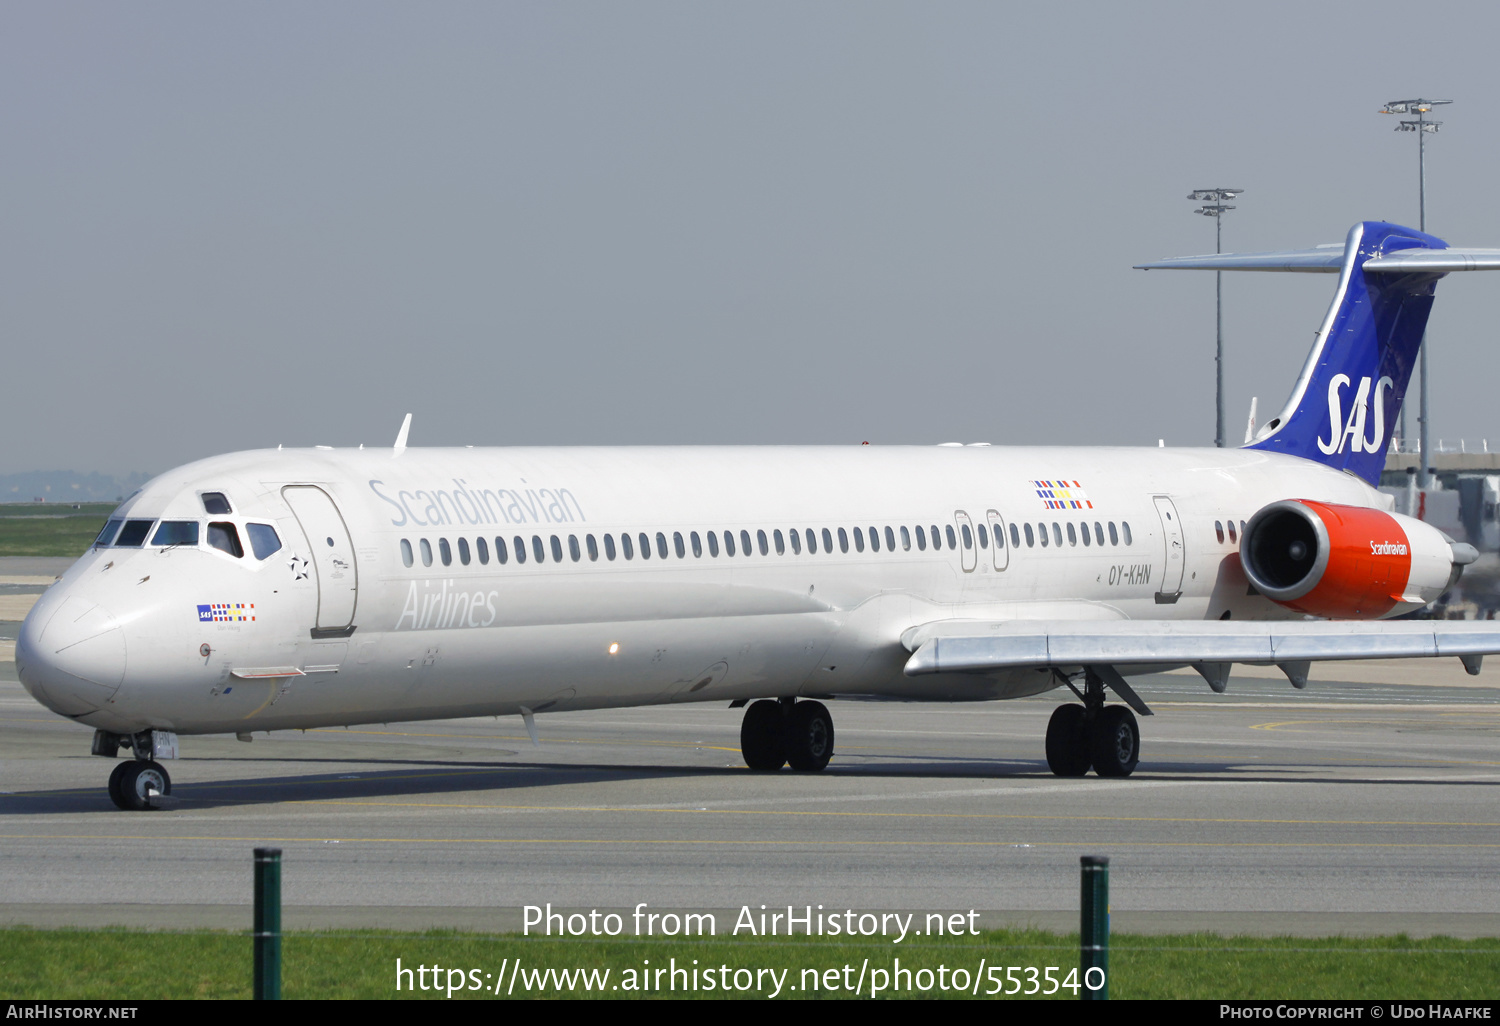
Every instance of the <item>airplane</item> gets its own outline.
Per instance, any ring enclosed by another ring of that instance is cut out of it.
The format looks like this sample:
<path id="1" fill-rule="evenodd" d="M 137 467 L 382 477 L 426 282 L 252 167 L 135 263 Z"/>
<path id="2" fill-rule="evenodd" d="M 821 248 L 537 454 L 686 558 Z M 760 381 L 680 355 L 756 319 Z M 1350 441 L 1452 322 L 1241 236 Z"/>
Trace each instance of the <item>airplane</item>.
<path id="1" fill-rule="evenodd" d="M 159 475 L 117 507 L 91 548 L 36 602 L 15 645 L 19 680 L 48 709 L 95 729 L 92 754 L 118 759 L 107 790 L 121 810 L 166 805 L 179 735 L 253 732 L 442 718 L 521 715 L 534 740 L 539 713 L 716 700 L 744 709 L 740 748 L 751 771 L 822 771 L 836 749 L 831 698 L 961 702 L 1017 698 L 1067 688 L 1045 731 L 1046 762 L 1057 776 L 1129 777 L 1140 761 L 1139 715 L 1152 714 L 1126 678 L 1189 665 L 1223 693 L 1233 664 L 1274 665 L 1301 688 L 1314 660 L 1456 656 L 1471 674 L 1500 646 L 1500 623 L 1388 619 L 1422 608 L 1450 588 L 1476 551 L 1394 508 L 1376 486 L 1439 279 L 1452 271 L 1500 269 L 1500 250 L 1461 250 L 1409 227 L 1364 221 L 1338 246 L 1278 253 L 1177 258 L 1142 267 L 1337 273 L 1337 292 L 1285 408 L 1240 449 L 941 446 L 408 448 L 410 413 L 392 449 L 311 448 L 239 452 L 198 461 Z"/>

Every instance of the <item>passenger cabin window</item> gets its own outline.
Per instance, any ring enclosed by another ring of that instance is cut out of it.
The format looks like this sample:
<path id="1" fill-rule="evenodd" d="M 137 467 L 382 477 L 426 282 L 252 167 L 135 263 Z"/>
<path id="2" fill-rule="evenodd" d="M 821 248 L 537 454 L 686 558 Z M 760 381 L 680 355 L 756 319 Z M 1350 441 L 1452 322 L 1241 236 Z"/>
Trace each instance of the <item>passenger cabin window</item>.
<path id="1" fill-rule="evenodd" d="M 1227 523 L 1228 536 L 1231 543 L 1237 543 L 1236 530 L 1235 522 L 1230 519 Z"/>
<path id="2" fill-rule="evenodd" d="M 623 556 L 627 560 L 632 560 L 634 557 L 633 543 L 631 537 L 628 533 L 622 533 L 620 541 Z"/>
<path id="3" fill-rule="evenodd" d="M 917 546 L 919 551 L 925 551 L 927 548 L 927 543 L 925 531 L 921 525 L 917 525 L 915 529 Z"/>
<path id="4" fill-rule="evenodd" d="M 1016 524 L 1012 522 L 1009 528 L 1010 535 L 1013 548 L 1019 548 L 1020 544 L 1020 536 L 1018 528 Z"/>
<path id="5" fill-rule="evenodd" d="M 931 532 L 932 546 L 935 551 L 941 550 L 942 546 L 940 528 L 936 525 L 931 525 L 930 530 Z M 950 529 L 950 538 L 951 536 L 951 527 Z"/>
<path id="6" fill-rule="evenodd" d="M 974 544 L 973 534 L 968 523 L 960 524 L 963 541 L 964 549 L 974 549 Z"/>
<path id="7" fill-rule="evenodd" d="M 989 547 L 988 534 L 985 524 L 979 524 L 974 526 L 978 537 L 980 547 L 986 549 Z"/>
<path id="8" fill-rule="evenodd" d="M 760 554 L 764 556 L 769 554 L 769 550 L 767 536 L 764 529 L 757 530 L 757 541 Z"/>
<path id="9" fill-rule="evenodd" d="M 640 553 L 643 559 L 649 559 L 651 555 L 650 541 L 646 533 L 640 533 L 638 537 Z"/>
<path id="10" fill-rule="evenodd" d="M 872 526 L 868 529 L 868 535 L 870 547 L 872 551 L 880 551 L 880 545 L 879 532 L 876 527 Z"/>
<path id="11" fill-rule="evenodd" d="M 403 565 L 409 568 L 414 565 L 414 556 L 412 547 L 409 540 L 404 538 L 400 540 L 400 549 Z"/>
<path id="12" fill-rule="evenodd" d="M 554 562 L 562 562 L 563 556 L 562 545 L 559 536 L 553 534 L 550 538 L 550 544 Z M 575 561 L 577 557 L 575 549 Z"/>
<path id="13" fill-rule="evenodd" d="M 598 544 L 594 535 L 590 534 L 586 536 L 586 546 L 590 561 L 597 561 L 599 557 L 599 553 Z"/>
<path id="14" fill-rule="evenodd" d="M 1095 538 L 1097 544 L 1102 547 L 1105 543 L 1103 525 L 1099 522 L 1095 522 L 1094 526 Z"/>
<path id="15" fill-rule="evenodd" d="M 792 550 L 794 554 L 800 555 L 802 550 L 801 539 L 799 532 L 795 529 L 791 529 L 788 533 Z"/>
<path id="16" fill-rule="evenodd" d="M 489 562 L 489 550 L 487 541 L 484 537 L 476 538 L 475 547 L 478 560 L 481 565 L 487 565 Z"/>
<path id="17" fill-rule="evenodd" d="M 1047 527 L 1045 523 L 1037 523 L 1040 544 L 1046 548 L 1049 544 L 1049 540 Z"/>
<path id="18" fill-rule="evenodd" d="M 723 532 L 724 549 L 726 556 L 733 557 L 736 553 L 735 542 L 733 533 L 727 530 Z"/>
<path id="19" fill-rule="evenodd" d="M 612 561 L 616 560 L 616 547 L 612 534 L 606 534 L 604 537 L 604 547 L 607 560 Z"/>
<path id="20" fill-rule="evenodd" d="M 674 532 L 673 537 L 673 545 L 676 556 L 680 559 L 685 558 L 686 554 L 686 547 L 684 538 L 681 532 Z"/>
<path id="21" fill-rule="evenodd" d="M 201 500 L 205 513 L 218 516 L 231 515 L 233 511 L 224 493 L 214 492 L 207 492 L 200 495 Z"/>
<path id="22" fill-rule="evenodd" d="M 532 554 L 536 563 L 540 564 L 545 562 L 545 550 L 544 543 L 540 536 L 534 535 L 532 539 Z"/>
<path id="23" fill-rule="evenodd" d="M 657 532 L 655 536 L 656 538 L 657 550 L 659 558 L 664 559 L 668 558 L 668 544 L 665 535 L 661 532 Z"/>
<path id="24" fill-rule="evenodd" d="M 910 532 L 906 526 L 902 526 L 899 530 L 902 542 L 903 551 L 910 551 L 911 545 Z M 887 545 L 889 550 L 894 551 L 895 545 L 890 533 L 892 528 L 887 527 Z"/>
<path id="25" fill-rule="evenodd" d="M 1117 546 L 1119 542 L 1116 524 L 1113 522 L 1108 522 L 1108 531 L 1111 546 Z"/>
<path id="26" fill-rule="evenodd" d="M 119 531 L 123 520 L 119 519 L 110 519 L 106 524 L 94 542 L 95 546 L 108 546 L 113 540 L 115 536 Z"/>
<path id="27" fill-rule="evenodd" d="M 865 542 L 863 532 L 860 528 L 856 527 L 853 530 L 854 540 L 856 551 L 863 552 L 865 548 Z"/>
<path id="28" fill-rule="evenodd" d="M 949 549 L 957 549 L 957 544 L 956 537 L 953 526 L 951 525 L 945 525 L 945 533 Z"/>
<path id="29" fill-rule="evenodd" d="M 495 553 L 497 564 L 504 565 L 508 562 L 509 556 L 507 541 L 501 536 L 496 536 L 495 540 Z"/>
<path id="30" fill-rule="evenodd" d="M 1121 526 L 1125 545 L 1129 546 L 1133 544 L 1131 529 L 1129 523 L 1122 521 Z"/>
<path id="31" fill-rule="evenodd" d="M 843 554 L 849 552 L 849 540 L 845 528 L 841 527 L 838 530 L 840 550 Z"/>
<path id="32" fill-rule="evenodd" d="M 431 545 L 427 539 L 424 538 L 419 540 L 419 546 L 423 567 L 431 567 L 433 560 Z"/>
<path id="33" fill-rule="evenodd" d="M 184 545 L 197 546 L 199 538 L 199 522 L 195 521 L 162 521 L 151 541 L 152 546 L 175 546 Z"/>
<path id="34" fill-rule="evenodd" d="M 1214 525 L 1216 536 L 1218 543 L 1223 544 L 1225 540 L 1225 534 L 1223 524 L 1221 521 L 1215 521 Z"/>
<path id="35" fill-rule="evenodd" d="M 514 555 L 518 564 L 525 564 L 527 560 L 527 550 L 524 538 L 520 536 L 513 536 Z"/>
<path id="36" fill-rule="evenodd" d="M 1067 535 L 1070 546 L 1077 546 L 1077 540 L 1075 532 L 1075 525 L 1070 521 L 1066 528 Z"/>
<path id="37" fill-rule="evenodd" d="M 701 558 L 703 554 L 703 548 L 701 536 L 698 531 L 691 531 L 689 537 L 692 550 L 695 558 Z"/>
<path id="38" fill-rule="evenodd" d="M 773 534 L 776 551 L 778 555 L 784 555 L 786 550 L 785 540 L 781 529 L 775 529 Z"/>
<path id="39" fill-rule="evenodd" d="M 1030 523 L 1026 523 L 1024 528 L 1027 547 L 1034 547 L 1034 535 L 1032 526 Z"/>
<path id="40" fill-rule="evenodd" d="M 1052 527 L 1054 539 L 1056 546 L 1061 547 L 1062 543 L 1062 533 L 1060 525 L 1056 522 L 1053 522 Z"/>
<path id="41" fill-rule="evenodd" d="M 461 564 L 466 566 L 470 564 L 471 560 L 471 551 L 467 539 L 460 537 L 457 542 L 458 551 Z"/>
<path id="42" fill-rule="evenodd" d="M 719 547 L 718 536 L 716 532 L 710 531 L 706 534 L 709 553 L 711 557 L 718 557 L 720 552 Z"/>
<path id="43" fill-rule="evenodd" d="M 1091 533 L 1089 525 L 1085 522 L 1080 526 L 1081 540 L 1086 547 L 1091 545 Z"/>
<path id="44" fill-rule="evenodd" d="M 447 566 L 451 565 L 452 561 L 452 552 L 450 544 L 446 538 L 439 538 L 439 554 L 442 565 Z"/>
<path id="45" fill-rule="evenodd" d="M 570 535 L 568 541 L 569 554 L 572 561 L 576 562 L 580 561 L 582 555 L 579 541 L 577 535 Z"/>
<path id="46" fill-rule="evenodd" d="M 744 556 L 748 557 L 753 554 L 751 538 L 748 531 L 742 529 L 740 532 L 741 550 Z"/>
<path id="47" fill-rule="evenodd" d="M 223 551 L 236 558 L 243 558 L 244 552 L 238 532 L 234 522 L 210 522 L 208 526 L 207 539 L 210 547 Z"/>

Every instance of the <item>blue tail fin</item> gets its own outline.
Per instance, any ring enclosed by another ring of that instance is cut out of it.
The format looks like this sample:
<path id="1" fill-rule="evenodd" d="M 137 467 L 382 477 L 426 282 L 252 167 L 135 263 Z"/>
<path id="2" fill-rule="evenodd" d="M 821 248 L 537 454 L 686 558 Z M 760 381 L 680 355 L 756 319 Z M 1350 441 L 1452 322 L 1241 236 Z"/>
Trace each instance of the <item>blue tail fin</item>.
<path id="1" fill-rule="evenodd" d="M 1436 280 L 1444 274 L 1412 266 L 1366 271 L 1365 262 L 1408 250 L 1446 250 L 1446 242 L 1412 229 L 1381 222 L 1364 222 L 1351 228 L 1344 249 L 1337 292 L 1295 387 L 1281 414 L 1269 422 L 1248 448 L 1292 454 L 1349 472 L 1377 485 L 1430 313 Z"/>

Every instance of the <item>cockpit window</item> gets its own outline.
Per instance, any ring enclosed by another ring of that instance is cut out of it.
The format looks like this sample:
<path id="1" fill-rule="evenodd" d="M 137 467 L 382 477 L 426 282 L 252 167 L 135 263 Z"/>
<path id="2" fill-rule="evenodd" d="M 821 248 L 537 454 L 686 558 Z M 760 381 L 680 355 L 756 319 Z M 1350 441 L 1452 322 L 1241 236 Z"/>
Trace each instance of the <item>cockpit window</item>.
<path id="1" fill-rule="evenodd" d="M 182 545 L 197 546 L 199 538 L 199 523 L 195 521 L 162 521 L 152 538 L 151 546 L 173 546 Z"/>
<path id="2" fill-rule="evenodd" d="M 201 493 L 201 499 L 205 512 L 210 515 L 228 515 L 233 513 L 228 499 L 223 493 L 215 492 Z"/>
<path id="3" fill-rule="evenodd" d="M 242 558 L 244 553 L 236 525 L 231 522 L 211 522 L 208 526 L 208 542 L 211 547 L 227 553 L 237 558 Z"/>
<path id="4" fill-rule="evenodd" d="M 278 534 L 270 524 L 250 523 L 245 525 L 245 529 L 250 541 L 253 554 L 257 560 L 264 560 L 280 550 L 281 544 Z"/>
<path id="5" fill-rule="evenodd" d="M 107 546 L 113 541 L 114 537 L 119 530 L 123 521 L 122 519 L 110 519 L 101 531 L 94 544 L 97 546 Z"/>
<path id="6" fill-rule="evenodd" d="M 141 547 L 155 521 L 151 520 L 129 520 L 125 524 L 121 532 L 115 541 L 115 545 L 121 547 Z"/>

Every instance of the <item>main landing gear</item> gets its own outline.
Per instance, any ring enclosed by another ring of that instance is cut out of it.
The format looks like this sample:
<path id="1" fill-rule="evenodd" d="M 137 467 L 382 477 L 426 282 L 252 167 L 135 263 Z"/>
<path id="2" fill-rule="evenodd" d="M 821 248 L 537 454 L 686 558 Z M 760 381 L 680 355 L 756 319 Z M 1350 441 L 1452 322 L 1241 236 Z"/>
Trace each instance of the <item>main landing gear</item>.
<path id="1" fill-rule="evenodd" d="M 171 780 L 167 771 L 155 758 L 175 758 L 177 754 L 176 735 L 159 731 L 145 731 L 131 735 L 123 735 L 96 729 L 91 754 L 112 758 L 116 757 L 120 747 L 129 747 L 134 758 L 118 763 L 111 772 L 108 783 L 108 794 L 117 808 L 128 811 L 141 811 L 163 807 L 162 799 L 171 794 Z"/>
<path id="2" fill-rule="evenodd" d="M 1139 727 L 1132 711 L 1125 706 L 1104 706 L 1104 682 L 1091 667 L 1085 672 L 1084 705 L 1069 704 L 1058 707 L 1050 719 L 1046 734 L 1046 755 L 1049 768 L 1058 777 L 1082 777 L 1092 767 L 1099 777 L 1129 777 L 1138 764 L 1140 747 Z"/>
<path id="3" fill-rule="evenodd" d="M 824 769 L 832 757 L 834 748 L 834 730 L 831 715 L 822 703 L 815 701 L 797 701 L 793 698 L 756 701 L 747 708 L 741 728 L 742 753 L 748 767 L 753 770 L 776 771 L 787 763 L 796 771 L 816 772 Z"/>

